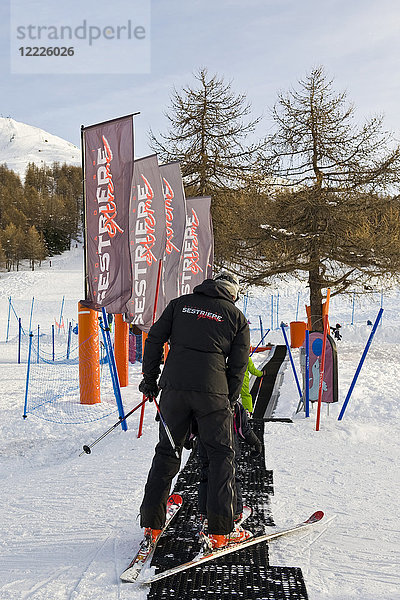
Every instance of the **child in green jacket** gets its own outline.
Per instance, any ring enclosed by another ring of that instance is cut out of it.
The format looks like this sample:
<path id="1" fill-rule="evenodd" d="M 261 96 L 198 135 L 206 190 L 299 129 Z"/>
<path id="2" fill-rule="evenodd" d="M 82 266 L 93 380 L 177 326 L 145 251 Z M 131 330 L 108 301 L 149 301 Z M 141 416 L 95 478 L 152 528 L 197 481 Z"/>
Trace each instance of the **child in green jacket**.
<path id="1" fill-rule="evenodd" d="M 243 382 L 240 394 L 242 406 L 246 409 L 251 415 L 253 411 L 253 404 L 252 397 L 249 390 L 249 381 L 250 373 L 258 377 L 263 377 L 264 373 L 255 367 L 251 357 L 249 357 L 248 366 L 245 373 Z"/>

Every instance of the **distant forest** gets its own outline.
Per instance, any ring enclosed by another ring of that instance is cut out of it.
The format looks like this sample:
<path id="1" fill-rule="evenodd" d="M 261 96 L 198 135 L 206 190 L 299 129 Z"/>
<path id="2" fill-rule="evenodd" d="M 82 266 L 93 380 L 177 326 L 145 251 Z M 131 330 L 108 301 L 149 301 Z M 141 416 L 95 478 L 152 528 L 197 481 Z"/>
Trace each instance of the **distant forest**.
<path id="1" fill-rule="evenodd" d="M 80 230 L 82 210 L 82 168 L 54 163 L 52 167 L 46 166 L 39 167 L 31 162 L 27 168 L 24 184 L 14 171 L 8 169 L 6 165 L 0 165 L 0 267 L 9 271 L 18 270 L 22 260 L 28 260 L 32 270 L 46 258 L 70 249 L 72 241 L 77 239 Z"/>

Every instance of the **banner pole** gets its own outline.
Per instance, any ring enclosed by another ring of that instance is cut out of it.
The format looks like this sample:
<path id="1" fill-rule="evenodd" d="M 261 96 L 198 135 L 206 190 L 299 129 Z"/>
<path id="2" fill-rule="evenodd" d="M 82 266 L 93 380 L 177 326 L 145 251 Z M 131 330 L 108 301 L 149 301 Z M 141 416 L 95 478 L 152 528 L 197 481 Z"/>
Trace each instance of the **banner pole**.
<path id="1" fill-rule="evenodd" d="M 162 267 L 162 259 L 160 259 L 159 262 L 157 278 L 157 283 L 156 288 L 155 299 L 154 303 L 153 310 L 152 324 L 154 324 L 156 318 L 156 314 L 158 299 Z M 140 438 L 142 434 L 143 425 L 145 408 L 144 402 L 142 405 L 140 417 L 139 428 L 137 437 Z M 144 353 L 144 348 L 143 346 L 142 357 Z M 145 398 L 143 394 L 143 401 Z"/>
<path id="2" fill-rule="evenodd" d="M 86 301 L 88 297 L 88 279 L 87 256 L 87 229 L 86 206 L 86 189 L 85 182 L 86 178 L 85 167 L 85 146 L 84 131 L 84 127 L 85 126 L 81 125 L 81 149 L 82 171 L 82 183 L 83 205 L 83 213 L 82 215 L 83 227 L 84 245 L 83 243 L 84 255 L 84 295 Z"/>

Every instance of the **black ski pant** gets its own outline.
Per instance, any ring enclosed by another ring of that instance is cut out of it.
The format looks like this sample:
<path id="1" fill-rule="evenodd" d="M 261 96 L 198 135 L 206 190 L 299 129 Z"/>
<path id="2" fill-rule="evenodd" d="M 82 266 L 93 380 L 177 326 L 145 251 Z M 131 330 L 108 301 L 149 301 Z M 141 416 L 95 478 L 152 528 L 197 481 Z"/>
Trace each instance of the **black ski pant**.
<path id="1" fill-rule="evenodd" d="M 209 462 L 207 505 L 207 513 L 209 532 L 215 534 L 227 534 L 232 531 L 234 511 L 236 503 L 235 492 L 235 464 L 233 415 L 227 395 L 193 391 L 181 391 L 170 389 L 163 389 L 160 400 L 160 409 L 164 419 L 168 426 L 180 454 L 192 420 L 195 416 L 198 425 L 199 437 L 205 448 Z M 145 488 L 144 496 L 140 510 L 142 527 L 150 527 L 154 529 L 161 529 L 165 523 L 166 506 L 172 480 L 179 471 L 181 461 L 176 456 L 161 422 L 159 428 L 159 439 Z"/>
<path id="2" fill-rule="evenodd" d="M 197 448 L 197 452 L 200 465 L 200 481 L 198 491 L 198 509 L 201 514 L 206 515 L 207 513 L 208 484 L 209 472 L 209 461 L 206 450 L 202 442 L 198 439 Z M 235 438 L 235 483 L 236 501 L 234 513 L 235 518 L 239 516 L 243 511 L 243 501 L 241 481 L 239 474 L 239 467 L 240 451 L 239 442 L 236 435 Z"/>

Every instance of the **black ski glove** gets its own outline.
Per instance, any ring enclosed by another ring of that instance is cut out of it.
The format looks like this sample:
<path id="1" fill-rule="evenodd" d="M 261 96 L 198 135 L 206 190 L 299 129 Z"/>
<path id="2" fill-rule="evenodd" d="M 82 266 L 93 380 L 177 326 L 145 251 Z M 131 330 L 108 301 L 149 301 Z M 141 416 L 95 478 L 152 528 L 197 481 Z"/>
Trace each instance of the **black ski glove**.
<path id="1" fill-rule="evenodd" d="M 154 378 L 144 376 L 143 380 L 139 383 L 139 391 L 142 392 L 145 397 L 148 398 L 149 402 L 152 402 L 154 398 L 156 398 L 159 392 L 159 388 L 157 382 Z"/>
<path id="2" fill-rule="evenodd" d="M 262 443 L 258 440 L 255 444 L 250 452 L 251 457 L 256 458 L 261 456 L 263 448 Z"/>

